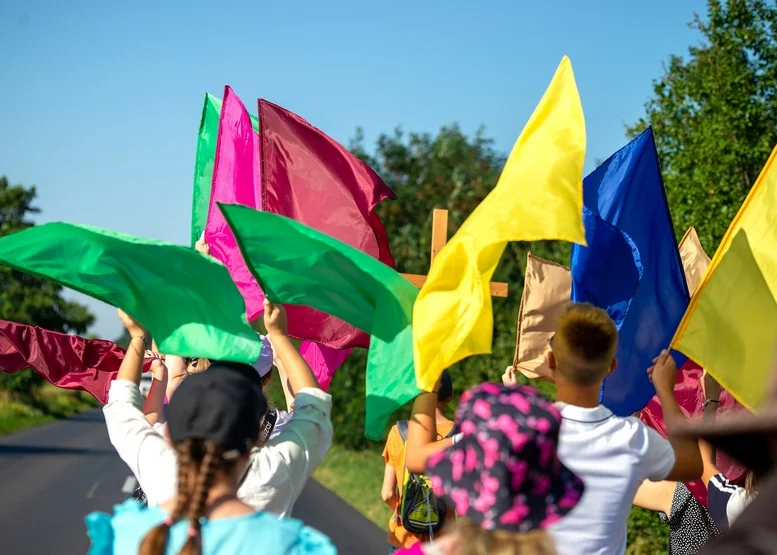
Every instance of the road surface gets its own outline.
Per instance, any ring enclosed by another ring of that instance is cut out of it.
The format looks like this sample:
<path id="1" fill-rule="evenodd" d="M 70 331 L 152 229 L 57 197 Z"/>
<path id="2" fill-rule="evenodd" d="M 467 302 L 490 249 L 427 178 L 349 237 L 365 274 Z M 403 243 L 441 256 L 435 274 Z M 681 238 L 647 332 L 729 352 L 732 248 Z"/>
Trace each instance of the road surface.
<path id="1" fill-rule="evenodd" d="M 111 511 L 114 504 L 119 503 L 133 490 L 136 484 L 127 467 L 114 452 L 109 442 L 101 411 L 96 409 L 73 417 L 0 438 L 0 551 L 4 555 L 84 555 L 90 548 L 83 521 L 84 515 L 96 510 Z M 343 555 L 385 553 L 385 533 L 336 496 L 311 480 L 296 505 L 294 516 L 327 534 Z"/>

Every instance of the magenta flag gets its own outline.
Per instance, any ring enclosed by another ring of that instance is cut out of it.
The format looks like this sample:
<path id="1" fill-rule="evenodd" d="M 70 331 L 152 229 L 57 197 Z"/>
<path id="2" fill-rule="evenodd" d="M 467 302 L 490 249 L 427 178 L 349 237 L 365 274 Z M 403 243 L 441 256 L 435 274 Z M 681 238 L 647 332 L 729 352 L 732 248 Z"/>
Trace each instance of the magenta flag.
<path id="1" fill-rule="evenodd" d="M 248 320 L 252 321 L 261 315 L 264 296 L 258 284 L 245 263 L 234 237 L 216 203 L 239 204 L 262 211 L 259 136 L 253 129 L 250 117 L 244 105 L 230 87 L 226 85 L 223 99 L 219 123 L 210 201 L 205 231 L 205 239 L 213 256 L 224 264 L 245 301 Z"/>
<path id="2" fill-rule="evenodd" d="M 13 373 L 31 368 L 55 386 L 65 389 L 86 391 L 102 403 L 106 403 L 111 382 L 116 376 L 126 351 L 108 340 L 90 339 L 51 331 L 38 327 L 0 320 L 0 372 Z M 145 354 L 143 370 L 147 372 L 156 356 L 148 350 Z"/>
<path id="3" fill-rule="evenodd" d="M 353 349 L 348 349 L 338 350 L 315 343 L 306 341 L 301 344 L 300 349 L 301 354 L 313 371 L 322 390 L 327 391 L 333 377 L 334 373 L 350 354 Z"/>
<path id="4" fill-rule="evenodd" d="M 397 198 L 392 191 L 370 167 L 333 139 L 296 114 L 263 99 L 258 100 L 259 133 L 261 140 L 262 179 L 264 210 L 287 217 L 344 242 L 366 253 L 391 267 L 395 267 L 386 232 L 375 210 L 380 201 Z M 300 339 L 311 340 L 335 348 L 368 347 L 370 336 L 340 319 L 308 307 L 300 306 L 288 306 L 289 334 Z"/>
<path id="5" fill-rule="evenodd" d="M 233 235 L 216 203 L 238 204 L 259 210 L 263 209 L 261 181 L 261 155 L 259 135 L 254 131 L 249 113 L 238 96 L 229 86 L 225 86 L 219 122 L 210 201 L 205 231 L 205 239 L 213 256 L 224 264 L 245 301 L 247 318 L 252 321 L 262 315 L 264 294 L 245 263 Z M 301 353 L 312 369 L 322 388 L 326 390 L 335 372 L 350 353 L 350 349 L 342 351 L 314 343 L 302 342 Z"/>

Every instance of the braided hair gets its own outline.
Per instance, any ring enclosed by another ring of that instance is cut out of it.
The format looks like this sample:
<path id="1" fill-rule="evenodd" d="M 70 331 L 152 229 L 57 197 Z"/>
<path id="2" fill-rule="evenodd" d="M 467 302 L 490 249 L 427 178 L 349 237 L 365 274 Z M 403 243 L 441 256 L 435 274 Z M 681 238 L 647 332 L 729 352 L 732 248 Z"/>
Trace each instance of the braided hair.
<path id="1" fill-rule="evenodd" d="M 204 515 L 208 498 L 216 473 L 223 466 L 223 450 L 219 444 L 209 441 L 204 444 L 205 452 L 202 458 L 196 480 L 188 506 L 189 536 L 178 555 L 201 555 L 202 551 L 201 530 L 201 524 L 200 520 Z"/>
<path id="2" fill-rule="evenodd" d="M 186 440 L 175 446 L 178 464 L 177 493 L 175 506 L 169 518 L 151 530 L 143 539 L 139 551 L 139 555 L 162 555 L 166 551 L 170 528 L 176 522 L 181 519 L 186 510 L 191 495 L 189 478 L 193 465 L 193 452 L 195 444 L 194 440 Z"/>
<path id="3" fill-rule="evenodd" d="M 177 494 L 174 508 L 170 516 L 162 523 L 150 530 L 141 543 L 138 555 L 162 555 L 166 552 L 170 529 L 174 524 L 185 517 L 189 520 L 189 537 L 179 553 L 183 555 L 201 555 L 202 549 L 200 520 L 204 515 L 210 490 L 217 472 L 227 470 L 236 462 L 223 460 L 223 448 L 215 442 L 189 439 L 175 445 L 178 463 Z"/>

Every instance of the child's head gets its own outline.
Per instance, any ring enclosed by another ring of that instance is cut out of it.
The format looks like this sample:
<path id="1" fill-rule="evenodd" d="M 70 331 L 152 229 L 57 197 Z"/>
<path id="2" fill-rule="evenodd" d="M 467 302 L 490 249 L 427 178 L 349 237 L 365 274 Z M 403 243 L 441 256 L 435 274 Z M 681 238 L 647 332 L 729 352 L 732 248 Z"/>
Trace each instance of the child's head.
<path id="1" fill-rule="evenodd" d="M 197 374 L 203 372 L 209 368 L 212 363 L 212 361 L 206 358 L 189 358 L 185 359 L 188 374 Z"/>
<path id="2" fill-rule="evenodd" d="M 555 333 L 551 340 L 551 351 L 548 355 L 549 366 L 567 383 L 581 387 L 590 387 L 599 385 L 606 376 L 614 370 L 617 363 L 615 356 L 618 339 L 618 333 L 615 324 L 605 311 L 588 303 L 571 303 L 558 321 Z"/>

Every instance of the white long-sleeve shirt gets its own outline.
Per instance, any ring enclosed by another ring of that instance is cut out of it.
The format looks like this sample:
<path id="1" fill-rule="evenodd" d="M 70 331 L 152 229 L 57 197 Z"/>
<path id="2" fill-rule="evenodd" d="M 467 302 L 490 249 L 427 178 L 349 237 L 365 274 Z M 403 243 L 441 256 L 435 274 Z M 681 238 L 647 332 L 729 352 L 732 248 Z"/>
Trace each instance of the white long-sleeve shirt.
<path id="1" fill-rule="evenodd" d="M 322 461 L 331 446 L 333 431 L 330 417 L 332 396 L 316 388 L 303 388 L 295 396 L 294 413 L 279 435 L 270 439 L 266 445 L 252 452 L 246 477 L 238 491 L 238 498 L 259 510 L 267 510 L 284 517 L 289 515 L 307 480 Z M 103 409 L 110 440 L 119 455 L 136 477 L 148 500 L 149 506 L 158 505 L 175 496 L 177 472 L 175 450 L 148 422 L 141 410 L 142 398 L 136 383 L 126 380 L 113 380 L 109 391 L 108 402 Z"/>

